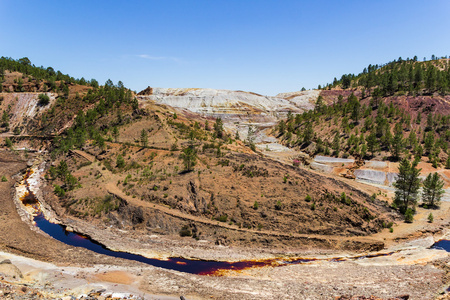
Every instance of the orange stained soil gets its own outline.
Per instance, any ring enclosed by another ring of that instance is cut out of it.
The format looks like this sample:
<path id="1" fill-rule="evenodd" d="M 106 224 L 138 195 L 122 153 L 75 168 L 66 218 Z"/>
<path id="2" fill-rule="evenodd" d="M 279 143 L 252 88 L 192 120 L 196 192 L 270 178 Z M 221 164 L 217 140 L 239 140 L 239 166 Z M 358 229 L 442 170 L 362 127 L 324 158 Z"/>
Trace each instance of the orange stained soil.
<path id="1" fill-rule="evenodd" d="M 132 284 L 135 280 L 134 276 L 126 272 L 122 271 L 109 271 L 111 272 L 106 272 L 94 275 L 94 278 L 99 280 L 102 281 L 120 284 L 124 284 L 127 285 Z"/>

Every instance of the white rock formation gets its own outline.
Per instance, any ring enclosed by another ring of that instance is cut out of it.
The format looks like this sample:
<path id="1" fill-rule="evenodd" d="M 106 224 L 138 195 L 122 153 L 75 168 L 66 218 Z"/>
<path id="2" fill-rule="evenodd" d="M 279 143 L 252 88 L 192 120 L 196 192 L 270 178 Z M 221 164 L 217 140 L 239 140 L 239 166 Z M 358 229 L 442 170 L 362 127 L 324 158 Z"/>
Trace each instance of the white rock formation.
<path id="1" fill-rule="evenodd" d="M 231 132 L 239 131 L 240 136 L 245 139 L 248 131 L 248 126 L 253 125 L 260 129 L 272 126 L 281 118 L 285 118 L 288 112 L 295 114 L 300 113 L 313 108 L 320 91 L 314 90 L 299 92 L 280 94 L 276 96 L 265 96 L 250 92 L 210 89 L 182 88 L 148 88 L 145 92 L 141 92 L 138 96 L 138 100 L 145 105 L 145 101 L 153 101 L 157 103 L 171 106 L 176 108 L 189 110 L 207 117 L 221 118 L 224 122 L 225 127 Z"/>

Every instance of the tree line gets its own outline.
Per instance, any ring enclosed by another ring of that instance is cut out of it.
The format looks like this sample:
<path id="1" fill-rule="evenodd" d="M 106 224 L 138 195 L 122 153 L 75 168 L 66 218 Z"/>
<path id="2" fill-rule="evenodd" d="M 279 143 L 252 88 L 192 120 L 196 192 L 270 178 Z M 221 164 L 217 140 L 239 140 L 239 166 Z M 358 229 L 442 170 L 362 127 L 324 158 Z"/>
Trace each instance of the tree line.
<path id="1" fill-rule="evenodd" d="M 49 82 L 51 87 L 54 85 L 56 81 L 63 81 L 67 84 L 89 85 L 93 87 L 98 87 L 98 83 L 96 79 L 87 80 L 84 78 L 75 79 L 75 78 L 63 73 L 60 70 L 56 71 L 51 67 L 46 68 L 42 66 L 38 67 L 31 63 L 31 62 L 27 57 L 21 58 L 16 60 L 12 58 L 2 56 L 0 59 L 0 84 L 4 79 L 5 71 L 8 70 L 12 72 L 19 72 L 23 74 L 33 76 L 37 80 L 45 80 Z"/>
<path id="2" fill-rule="evenodd" d="M 412 95 L 423 94 L 432 94 L 436 92 L 445 95 L 449 93 L 450 89 L 450 64 L 447 58 L 438 59 L 432 55 L 432 60 L 424 62 L 418 62 L 416 56 L 412 59 L 403 60 L 400 56 L 400 58 L 384 65 L 369 65 L 359 75 L 349 74 L 343 74 L 339 80 L 335 78 L 331 84 L 327 84 L 322 88 L 329 89 L 339 87 L 343 89 L 362 87 L 366 93 L 371 94 L 375 97 L 380 97 L 391 96 L 395 94 L 401 94 L 408 93 Z"/>

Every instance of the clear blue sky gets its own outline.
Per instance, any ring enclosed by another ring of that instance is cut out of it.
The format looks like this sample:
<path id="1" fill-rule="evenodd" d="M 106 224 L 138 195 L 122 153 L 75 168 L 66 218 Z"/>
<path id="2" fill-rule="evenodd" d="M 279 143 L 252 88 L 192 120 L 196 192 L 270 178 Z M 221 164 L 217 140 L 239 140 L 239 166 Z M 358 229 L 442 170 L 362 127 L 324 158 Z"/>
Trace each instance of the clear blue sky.
<path id="1" fill-rule="evenodd" d="M 450 1 L 381 0 L 373 1 L 298 1 L 266 0 L 142 1 L 70 1 L 0 0 L 0 55 L 15 58 L 27 57 L 37 66 L 50 66 L 76 77 L 95 78 L 102 84 L 109 78 L 116 82 L 122 80 L 127 87 L 139 91 L 147 87 L 196 87 L 253 91 L 267 95 L 298 90 L 302 87 L 314 88 L 346 73 L 358 73 L 369 64 L 381 64 L 400 57 L 405 58 L 417 55 L 420 60 L 433 54 L 440 56 L 450 55 Z"/>

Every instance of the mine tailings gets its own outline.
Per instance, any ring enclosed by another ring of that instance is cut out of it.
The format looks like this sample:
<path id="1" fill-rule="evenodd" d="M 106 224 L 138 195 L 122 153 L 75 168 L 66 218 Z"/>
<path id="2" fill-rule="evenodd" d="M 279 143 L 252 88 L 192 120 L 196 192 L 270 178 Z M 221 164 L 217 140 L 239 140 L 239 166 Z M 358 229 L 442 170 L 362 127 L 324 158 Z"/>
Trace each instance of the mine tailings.
<path id="1" fill-rule="evenodd" d="M 194 274 L 220 276 L 224 274 L 223 272 L 229 270 L 241 270 L 255 267 L 274 266 L 272 267 L 294 264 L 309 263 L 319 261 L 338 262 L 369 258 L 392 255 L 395 252 L 383 253 L 378 253 L 367 255 L 363 255 L 348 257 L 320 258 L 277 258 L 258 260 L 246 260 L 235 262 L 200 260 L 188 259 L 173 257 L 163 260 L 145 257 L 141 255 L 126 252 L 109 250 L 110 249 L 87 236 L 76 232 L 68 231 L 64 225 L 52 223 L 46 219 L 41 209 L 38 199 L 30 189 L 28 180 L 32 173 L 29 169 L 23 178 L 27 191 L 20 199 L 25 206 L 30 206 L 34 209 L 33 220 L 38 228 L 53 238 L 68 245 L 85 248 L 97 253 L 114 257 L 136 261 L 158 267 Z"/>

